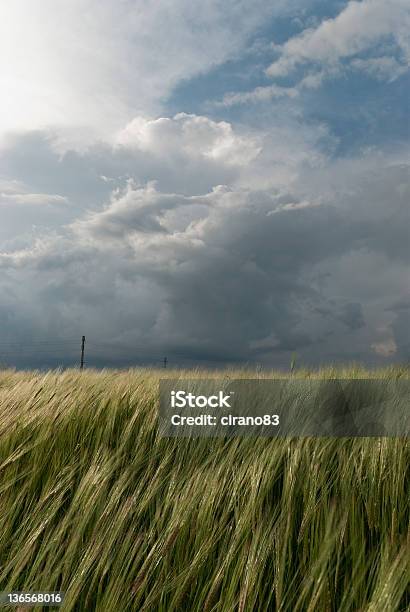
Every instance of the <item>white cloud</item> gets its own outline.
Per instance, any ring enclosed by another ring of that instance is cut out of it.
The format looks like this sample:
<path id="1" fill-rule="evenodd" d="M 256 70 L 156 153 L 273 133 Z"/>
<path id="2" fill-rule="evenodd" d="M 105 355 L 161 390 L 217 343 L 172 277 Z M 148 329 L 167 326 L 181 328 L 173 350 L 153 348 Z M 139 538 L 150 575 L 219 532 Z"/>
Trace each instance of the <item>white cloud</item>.
<path id="1" fill-rule="evenodd" d="M 58 126 L 62 145 L 67 147 L 74 142 L 88 140 L 92 136 L 107 138 L 137 114 L 159 114 L 164 100 L 178 82 L 210 69 L 243 49 L 250 35 L 264 22 L 268 15 L 284 10 L 287 2 L 280 2 L 273 8 L 262 0 L 210 0 L 205 3 L 194 3 L 189 0 L 164 0 L 160 2 L 137 0 L 122 2 L 115 0 L 51 0 L 14 0 L 0 3 L 0 133 L 10 130 L 22 130 Z"/>
<path id="2" fill-rule="evenodd" d="M 67 198 L 60 195 L 36 193 L 14 193 L 0 192 L 0 206 L 16 205 L 24 205 L 43 206 L 67 204 L 68 202 Z"/>
<path id="3" fill-rule="evenodd" d="M 350 65 L 353 69 L 367 73 L 378 80 L 392 82 L 407 71 L 408 67 L 398 62 L 394 57 L 385 56 L 364 59 L 357 58 L 352 60 Z"/>
<path id="4" fill-rule="evenodd" d="M 328 66 L 324 69 L 317 70 L 313 70 L 307 74 L 294 87 L 276 85 L 260 86 L 250 91 L 242 92 L 232 92 L 225 94 L 222 100 L 213 103 L 213 106 L 220 107 L 229 107 L 242 104 L 263 102 L 282 99 L 295 100 L 299 99 L 301 94 L 304 89 L 318 89 L 327 78 L 340 76 L 341 71 L 340 66 L 333 64 L 332 66 Z"/>
<path id="5" fill-rule="evenodd" d="M 284 204 L 281 204 L 274 209 L 275 210 L 268 211 L 267 216 L 271 216 L 273 214 L 279 214 L 284 211 L 289 211 L 298 210 L 311 207 L 317 206 L 321 206 L 322 204 L 321 200 L 316 201 L 306 200 L 301 200 L 303 201 L 292 202 Z"/>
<path id="6" fill-rule="evenodd" d="M 157 190 L 155 182 L 151 182 L 141 187 L 129 180 L 125 189 L 113 192 L 110 203 L 104 210 L 91 214 L 86 218 L 75 222 L 70 226 L 75 235 L 82 240 L 101 246 L 101 241 L 112 241 L 118 248 L 118 240 L 123 246 L 129 244 L 138 234 L 146 236 L 153 234 L 168 234 L 166 218 L 167 211 L 179 212 L 181 208 L 192 208 L 203 211 L 210 205 L 209 196 L 186 196 L 179 194 L 162 193 Z"/>
<path id="7" fill-rule="evenodd" d="M 332 67 L 344 58 L 348 58 L 371 48 L 380 42 L 389 38 L 393 38 L 404 57 L 402 62 L 409 61 L 406 31 L 408 34 L 410 19 L 410 6 L 407 0 L 363 0 L 362 2 L 350 1 L 344 9 L 333 19 L 327 19 L 315 28 L 311 28 L 288 40 L 280 49 L 281 56 L 268 67 L 267 74 L 272 77 L 280 77 L 288 75 L 299 65 L 313 62 Z"/>
<path id="8" fill-rule="evenodd" d="M 304 90 L 318 89 L 327 80 L 345 75 L 348 69 L 365 72 L 376 79 L 391 82 L 409 70 L 410 60 L 410 46 L 408 34 L 410 27 L 410 4 L 405 0 L 364 0 L 360 2 L 351 0 L 335 18 L 327 19 L 316 25 L 307 28 L 281 45 L 272 44 L 272 48 L 279 56 L 265 71 L 268 76 L 274 79 L 288 77 L 301 66 L 306 71 L 293 86 L 275 84 L 258 87 L 250 91 L 228 93 L 215 105 L 228 107 L 240 104 L 260 102 L 283 98 L 297 99 Z M 394 55 L 373 56 L 376 50 L 380 52 L 378 45 L 388 42 Z M 372 53 L 372 57 L 357 57 L 357 55 Z M 342 60 L 348 60 L 346 67 Z"/>
<path id="9" fill-rule="evenodd" d="M 304 89 L 316 89 L 320 87 L 325 79 L 327 79 L 330 75 L 330 71 L 334 75 L 339 74 L 339 70 L 336 66 L 331 70 L 329 69 L 316 71 L 312 71 L 302 78 L 297 87 L 297 91 Z"/>
<path id="10" fill-rule="evenodd" d="M 183 113 L 179 113 L 172 118 L 146 119 L 142 117 L 135 118 L 119 133 L 116 144 L 135 149 L 162 157 L 186 156 L 192 159 L 204 158 L 229 165 L 243 165 L 248 163 L 258 155 L 261 149 L 256 138 L 249 136 L 240 136 L 233 131 L 231 124 L 224 121 L 216 122 L 206 117 Z"/>
<path id="11" fill-rule="evenodd" d="M 234 92 L 225 94 L 221 102 L 214 103 L 217 106 L 221 106 L 228 107 L 241 104 L 265 101 L 281 98 L 295 98 L 300 94 L 296 88 L 287 87 L 283 87 L 275 85 L 271 85 L 269 86 L 260 86 L 249 92 Z"/>

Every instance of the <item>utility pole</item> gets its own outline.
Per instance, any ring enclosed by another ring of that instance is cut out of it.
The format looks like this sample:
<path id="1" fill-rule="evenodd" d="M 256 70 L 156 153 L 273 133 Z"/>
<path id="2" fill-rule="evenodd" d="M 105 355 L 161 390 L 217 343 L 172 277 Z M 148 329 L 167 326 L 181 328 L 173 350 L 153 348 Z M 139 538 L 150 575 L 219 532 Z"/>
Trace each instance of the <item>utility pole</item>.
<path id="1" fill-rule="evenodd" d="M 81 349 L 81 355 L 80 370 L 83 370 L 84 364 L 84 357 L 85 345 L 85 341 L 86 339 L 84 335 L 82 336 Z"/>
<path id="2" fill-rule="evenodd" d="M 167 366 L 167 357 L 164 357 L 163 364 L 164 364 L 163 366 L 166 370 Z"/>

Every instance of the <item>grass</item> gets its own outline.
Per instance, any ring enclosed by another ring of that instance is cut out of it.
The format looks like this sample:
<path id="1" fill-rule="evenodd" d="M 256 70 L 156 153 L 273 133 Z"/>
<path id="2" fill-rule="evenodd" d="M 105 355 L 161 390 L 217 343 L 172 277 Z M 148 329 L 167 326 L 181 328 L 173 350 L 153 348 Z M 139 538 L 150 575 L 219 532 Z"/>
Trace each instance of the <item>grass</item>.
<path id="1" fill-rule="evenodd" d="M 0 591 L 22 590 L 26 591 L 59 590 L 67 592 L 62 610 L 115 612 L 144 611 L 328 611 L 389 612 L 409 609 L 409 444 L 406 438 L 167 439 L 157 437 L 157 380 L 165 371 L 148 370 L 67 372 L 34 373 L 5 371 L 0 373 Z M 349 369 L 297 370 L 292 375 L 303 377 L 410 377 L 406 368 L 367 372 L 357 366 Z M 214 376 L 222 374 L 166 371 L 167 376 Z M 251 377 L 255 372 L 223 372 L 230 377 Z"/>

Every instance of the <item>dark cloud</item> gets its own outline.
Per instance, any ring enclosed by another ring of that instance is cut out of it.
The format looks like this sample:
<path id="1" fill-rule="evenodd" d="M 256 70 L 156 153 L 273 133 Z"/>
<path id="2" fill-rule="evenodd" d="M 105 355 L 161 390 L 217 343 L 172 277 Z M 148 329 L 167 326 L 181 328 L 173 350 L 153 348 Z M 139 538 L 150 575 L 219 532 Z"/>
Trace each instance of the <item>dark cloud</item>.
<path id="1" fill-rule="evenodd" d="M 362 305 L 359 303 L 348 303 L 341 309 L 341 313 L 339 314 L 339 318 L 346 326 L 352 330 L 359 329 L 365 325 L 365 318 L 364 320 Z"/>
<path id="2" fill-rule="evenodd" d="M 408 283 L 408 167 L 379 160 L 357 162 L 353 169 L 326 166 L 318 186 L 314 176 L 303 185 L 303 178 L 289 182 L 288 190 L 269 185 L 262 189 L 243 184 L 242 176 L 249 177 L 254 163 L 256 175 L 259 152 L 243 163 L 255 143 L 216 124 L 202 122 L 200 131 L 193 134 L 181 159 L 169 148 L 161 155 L 161 133 L 145 141 L 146 152 L 128 145 L 110 149 L 106 144 L 81 154 L 72 152 L 60 158 L 50 143 L 37 135 L 17 141 L 3 156 L 6 161 L 4 180 L 19 179 L 32 192 L 62 196 L 73 206 L 66 222 L 48 216 L 49 231 L 38 232 L 31 242 L 0 252 L 0 316 L 4 323 L 0 344 L 14 338 L 28 347 L 39 338 L 53 338 L 61 348 L 86 333 L 90 360 L 99 365 L 141 362 L 167 355 L 171 362 L 192 363 L 260 362 L 287 366 L 293 351 L 306 363 L 360 359 L 369 363 L 408 357 L 408 310 L 403 306 Z M 160 165 L 164 160 L 175 173 L 182 158 L 189 165 L 188 179 L 170 179 Z M 29 352 L 20 362 L 37 364 L 40 357 Z M 202 168 L 204 190 L 193 190 Z M 238 158 L 233 164 L 228 151 L 233 141 Z M 217 162 L 209 158 L 208 152 L 224 150 Z M 38 144 L 38 172 L 31 164 Z M 53 353 L 44 351 L 44 360 L 52 361 Z M 198 137 L 202 148 L 190 150 Z M 69 363 L 69 351 L 62 360 Z"/>

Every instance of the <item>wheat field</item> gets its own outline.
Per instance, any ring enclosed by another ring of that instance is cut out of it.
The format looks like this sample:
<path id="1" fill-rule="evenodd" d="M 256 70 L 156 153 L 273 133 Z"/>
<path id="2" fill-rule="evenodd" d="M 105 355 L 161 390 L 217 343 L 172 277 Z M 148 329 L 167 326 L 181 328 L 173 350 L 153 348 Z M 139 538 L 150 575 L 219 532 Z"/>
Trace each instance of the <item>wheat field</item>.
<path id="1" fill-rule="evenodd" d="M 410 609 L 409 528 L 409 444 L 407 438 L 294 438 L 288 439 L 248 438 L 190 439 L 160 438 L 157 433 L 158 387 L 159 377 L 283 377 L 289 374 L 246 370 L 217 372 L 136 369 L 123 371 L 100 371 L 0 372 L 0 591 L 65 591 L 63 610 L 114 612 L 141 611 L 299 611 L 384 612 Z M 292 374 L 297 377 L 348 378 L 410 378 L 410 369 L 402 367 L 368 372 L 357 366 L 316 371 L 298 370 Z"/>

